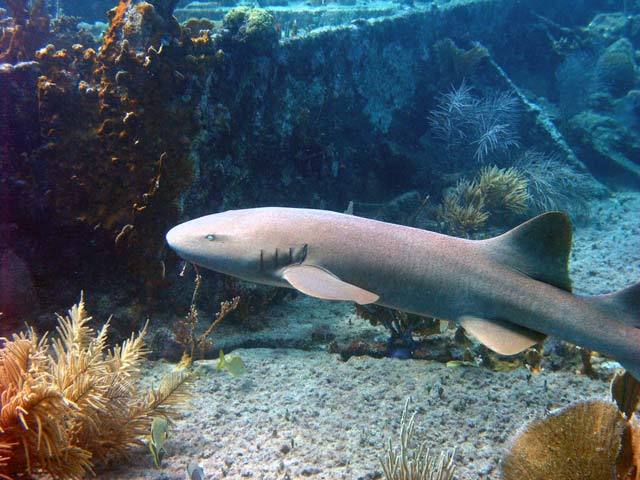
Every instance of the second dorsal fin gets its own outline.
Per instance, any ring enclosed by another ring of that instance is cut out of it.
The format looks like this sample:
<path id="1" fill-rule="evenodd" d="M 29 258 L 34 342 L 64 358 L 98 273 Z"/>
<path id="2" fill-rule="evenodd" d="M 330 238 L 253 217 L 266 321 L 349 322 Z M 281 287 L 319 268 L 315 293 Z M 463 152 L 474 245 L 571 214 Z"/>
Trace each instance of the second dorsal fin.
<path id="1" fill-rule="evenodd" d="M 568 265 L 572 239 L 572 229 L 569 217 L 561 212 L 548 212 L 537 216 L 525 222 L 500 236 L 481 241 L 480 246 L 491 259 L 503 265 L 511 267 L 532 278 L 555 286 L 567 291 L 571 291 L 571 282 L 568 271 Z"/>

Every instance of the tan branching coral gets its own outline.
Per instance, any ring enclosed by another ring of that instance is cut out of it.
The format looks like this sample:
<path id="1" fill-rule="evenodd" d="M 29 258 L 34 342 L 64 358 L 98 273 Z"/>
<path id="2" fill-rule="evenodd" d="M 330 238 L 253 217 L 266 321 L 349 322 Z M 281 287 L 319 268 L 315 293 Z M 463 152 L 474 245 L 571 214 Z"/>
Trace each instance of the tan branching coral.
<path id="1" fill-rule="evenodd" d="M 527 189 L 528 182 L 521 172 L 514 168 L 501 169 L 496 166 L 482 167 L 476 179 L 470 182 L 465 179 L 459 180 L 455 187 L 444 195 L 443 201 L 438 210 L 438 215 L 448 232 L 460 236 L 467 236 L 472 232 L 478 230 L 484 226 L 491 216 L 498 217 L 524 213 L 529 205 L 530 197 Z"/>
<path id="2" fill-rule="evenodd" d="M 471 183 L 465 180 L 460 180 L 454 189 L 446 193 L 438 210 L 438 216 L 443 223 L 447 231 L 452 234 L 458 236 L 467 236 L 472 232 L 482 228 L 486 223 L 489 218 L 489 213 L 485 210 L 484 198 L 476 183 Z"/>
<path id="3" fill-rule="evenodd" d="M 496 166 L 488 166 L 482 168 L 477 183 L 477 187 L 483 196 L 486 208 L 490 211 L 494 212 L 505 211 L 517 214 L 521 214 L 525 212 L 529 205 L 530 197 L 527 188 L 529 184 L 520 171 L 514 168 L 501 169 Z"/>
<path id="4" fill-rule="evenodd" d="M 0 353 L 0 477 L 15 478 L 45 473 L 55 478 L 76 479 L 92 472 L 94 466 L 126 455 L 132 446 L 142 444 L 141 438 L 148 432 L 153 417 L 160 415 L 170 419 L 177 414 L 176 407 L 185 400 L 185 391 L 189 378 L 185 372 L 178 372 L 163 381 L 159 388 L 140 396 L 138 384 L 140 364 L 146 352 L 143 342 L 146 327 L 112 350 L 107 349 L 108 321 L 97 333 L 89 324 L 91 318 L 86 313 L 82 297 L 79 303 L 70 309 L 67 317 L 58 316 L 57 337 L 51 341 L 45 336 L 39 337 L 32 329 L 4 340 L 5 344 Z"/>
<path id="5" fill-rule="evenodd" d="M 535 421 L 529 425 L 514 438 L 503 461 L 502 474 L 503 480 L 570 480 L 577 479 L 592 480 L 636 478 L 638 463 L 637 454 L 638 424 L 632 419 L 627 420 L 614 403 L 601 400 L 589 400 L 575 403 L 542 419 Z"/>

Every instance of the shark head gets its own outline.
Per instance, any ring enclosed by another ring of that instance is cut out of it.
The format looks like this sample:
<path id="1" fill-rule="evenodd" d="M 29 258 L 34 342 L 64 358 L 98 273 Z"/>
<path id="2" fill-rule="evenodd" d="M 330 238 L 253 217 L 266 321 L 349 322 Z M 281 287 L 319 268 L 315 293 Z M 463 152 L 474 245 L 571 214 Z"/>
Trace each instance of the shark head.
<path id="1" fill-rule="evenodd" d="M 166 234 L 166 242 L 180 257 L 199 266 L 246 280 L 255 282 L 282 286 L 283 282 L 280 276 L 281 269 L 289 264 L 302 261 L 304 256 L 301 248 L 287 245 L 288 239 L 283 238 L 283 219 L 277 215 L 277 209 L 259 209 L 235 210 L 205 216 L 177 225 Z"/>

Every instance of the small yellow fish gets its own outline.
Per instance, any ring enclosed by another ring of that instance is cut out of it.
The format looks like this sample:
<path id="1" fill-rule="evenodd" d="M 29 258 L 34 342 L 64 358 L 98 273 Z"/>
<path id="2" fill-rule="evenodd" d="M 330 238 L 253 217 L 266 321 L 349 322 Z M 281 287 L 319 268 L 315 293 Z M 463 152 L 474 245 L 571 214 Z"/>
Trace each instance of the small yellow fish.
<path id="1" fill-rule="evenodd" d="M 168 437 L 169 426 L 167 420 L 161 417 L 154 417 L 151 426 L 151 433 L 149 443 L 149 448 L 154 460 L 154 464 L 156 468 L 161 468 L 161 462 L 165 452 L 164 445 Z"/>
<path id="2" fill-rule="evenodd" d="M 220 350 L 219 358 L 219 362 L 217 367 L 217 371 L 224 369 L 230 374 L 235 377 L 242 375 L 246 373 L 246 367 L 244 363 L 240 357 L 231 355 L 225 357 L 224 352 Z"/>
<path id="3" fill-rule="evenodd" d="M 478 367 L 478 364 L 474 362 L 469 361 L 451 360 L 446 363 L 447 368 L 453 368 L 465 366 L 468 367 Z"/>

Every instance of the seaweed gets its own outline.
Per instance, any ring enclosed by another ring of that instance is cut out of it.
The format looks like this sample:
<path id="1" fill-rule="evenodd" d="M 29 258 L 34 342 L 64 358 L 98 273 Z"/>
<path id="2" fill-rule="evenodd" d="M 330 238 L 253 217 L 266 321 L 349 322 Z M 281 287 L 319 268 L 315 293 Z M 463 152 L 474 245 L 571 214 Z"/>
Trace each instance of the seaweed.
<path id="1" fill-rule="evenodd" d="M 455 473 L 454 457 L 456 452 L 455 448 L 449 451 L 443 451 L 439 456 L 433 455 L 425 442 L 417 444 L 414 434 L 415 422 L 415 413 L 408 417 L 408 406 L 411 398 L 407 398 L 402 413 L 400 425 L 400 444 L 395 446 L 389 437 L 387 444 L 384 457 L 379 458 L 386 480 L 453 480 Z"/>

